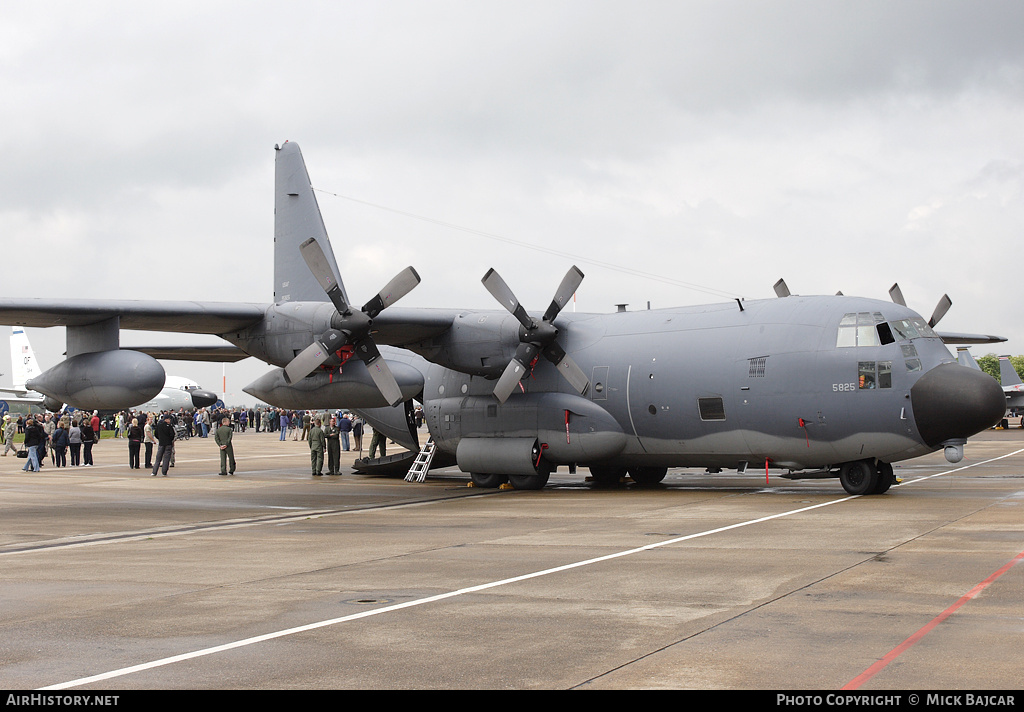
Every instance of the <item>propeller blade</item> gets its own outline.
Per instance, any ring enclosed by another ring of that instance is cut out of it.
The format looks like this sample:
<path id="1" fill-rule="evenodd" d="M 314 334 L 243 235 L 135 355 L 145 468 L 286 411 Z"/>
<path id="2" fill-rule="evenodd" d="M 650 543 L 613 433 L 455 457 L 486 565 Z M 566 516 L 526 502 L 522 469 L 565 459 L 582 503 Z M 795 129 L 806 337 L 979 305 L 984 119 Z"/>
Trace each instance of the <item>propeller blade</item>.
<path id="1" fill-rule="evenodd" d="M 496 384 L 493 394 L 500 403 L 504 403 L 515 389 L 525 372 L 525 367 L 513 359 L 508 365 Z"/>
<path id="2" fill-rule="evenodd" d="M 402 395 L 400 387 L 372 339 L 366 338 L 354 344 L 354 350 L 356 354 L 366 365 L 371 377 L 379 390 L 391 406 L 396 405 L 402 401 Z"/>
<path id="3" fill-rule="evenodd" d="M 900 288 L 898 284 L 894 282 L 894 285 L 890 288 L 889 293 L 892 301 L 895 303 L 905 307 L 907 305 Z"/>
<path id="4" fill-rule="evenodd" d="M 585 395 L 589 389 L 590 383 L 586 375 L 570 356 L 565 355 L 561 361 L 557 365 L 557 369 L 573 388 L 581 395 Z"/>
<path id="5" fill-rule="evenodd" d="M 536 356 L 538 351 L 537 347 L 530 343 L 522 343 L 518 346 L 514 356 L 499 379 L 493 393 L 500 403 L 504 403 L 514 390 L 517 385 L 528 372 L 529 366 Z"/>
<path id="6" fill-rule="evenodd" d="M 576 292 L 585 275 L 574 265 L 567 273 L 559 286 L 551 303 L 543 316 L 543 320 L 550 322 L 556 317 Z"/>
<path id="7" fill-rule="evenodd" d="M 299 249 L 308 267 L 320 285 L 325 291 L 339 313 L 345 314 L 349 309 L 341 292 L 341 288 L 336 279 L 332 268 L 322 248 L 315 238 L 311 237 L 302 243 Z"/>
<path id="8" fill-rule="evenodd" d="M 317 341 L 315 341 L 294 357 L 284 369 L 284 376 L 287 383 L 292 384 L 300 381 L 329 359 L 331 353 L 326 347 Z"/>
<path id="9" fill-rule="evenodd" d="M 945 293 L 937 305 L 929 321 L 929 326 L 934 328 L 943 317 L 952 305 L 951 299 Z"/>
<path id="10" fill-rule="evenodd" d="M 488 292 L 506 309 L 516 317 L 525 328 L 529 329 L 533 327 L 533 321 L 528 315 L 509 287 L 497 272 L 492 267 L 481 280 Z"/>
<path id="11" fill-rule="evenodd" d="M 376 317 L 381 311 L 396 302 L 407 294 L 420 283 L 421 278 L 411 265 L 397 275 L 372 299 L 361 309 L 372 319 Z"/>
<path id="12" fill-rule="evenodd" d="M 558 370 L 574 389 L 582 395 L 586 393 L 589 388 L 589 380 L 582 370 L 555 341 L 543 349 L 543 355 L 556 366 Z"/>

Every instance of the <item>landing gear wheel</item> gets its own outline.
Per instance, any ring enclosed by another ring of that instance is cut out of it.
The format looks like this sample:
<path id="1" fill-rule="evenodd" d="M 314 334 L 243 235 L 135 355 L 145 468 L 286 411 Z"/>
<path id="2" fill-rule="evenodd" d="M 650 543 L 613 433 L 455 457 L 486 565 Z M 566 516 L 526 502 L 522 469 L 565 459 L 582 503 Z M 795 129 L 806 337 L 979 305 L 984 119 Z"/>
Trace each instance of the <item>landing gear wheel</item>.
<path id="1" fill-rule="evenodd" d="M 840 469 L 840 480 L 844 489 L 851 495 L 864 495 L 874 493 L 879 477 L 878 473 L 873 463 L 862 460 L 843 464 Z"/>
<path id="2" fill-rule="evenodd" d="M 471 480 L 475 486 L 483 488 L 497 488 L 508 481 L 508 477 L 500 474 L 493 474 L 471 473 Z"/>
<path id="3" fill-rule="evenodd" d="M 649 486 L 659 484 L 665 477 L 667 473 L 667 468 L 649 467 L 633 467 L 628 470 L 629 475 L 637 485 Z"/>
<path id="4" fill-rule="evenodd" d="M 508 480 L 513 487 L 517 490 L 540 490 L 547 484 L 549 477 L 549 473 L 545 472 L 537 475 L 509 475 Z"/>
<path id="5" fill-rule="evenodd" d="M 883 494 L 894 484 L 895 479 L 892 465 L 888 463 L 878 462 L 877 467 L 878 479 L 872 494 Z"/>
<path id="6" fill-rule="evenodd" d="M 618 485 L 621 479 L 627 475 L 627 469 L 622 467 L 604 466 L 590 466 L 589 469 L 594 481 L 601 485 L 609 486 L 610 485 Z"/>

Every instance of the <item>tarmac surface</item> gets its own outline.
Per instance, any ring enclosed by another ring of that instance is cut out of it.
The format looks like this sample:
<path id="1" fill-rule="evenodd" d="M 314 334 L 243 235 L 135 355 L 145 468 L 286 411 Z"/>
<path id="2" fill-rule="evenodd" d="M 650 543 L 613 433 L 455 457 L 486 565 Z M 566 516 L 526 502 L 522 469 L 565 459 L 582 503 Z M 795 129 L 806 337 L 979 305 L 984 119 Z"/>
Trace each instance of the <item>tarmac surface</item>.
<path id="1" fill-rule="evenodd" d="M 105 440 L 94 450 L 97 466 L 21 472 L 25 459 L 0 459 L 0 689 L 504 689 L 1017 690 L 1024 665 L 1024 566 L 1013 565 L 1024 555 L 1024 430 L 986 431 L 969 442 L 963 462 L 951 466 L 939 453 L 896 466 L 901 483 L 882 496 L 848 497 L 836 480 L 788 481 L 774 471 L 710 475 L 697 470 L 671 470 L 662 486 L 600 488 L 561 468 L 542 492 L 473 489 L 458 470 L 433 471 L 424 483 L 364 475 L 310 477 L 307 445 L 252 431 L 235 435 L 238 470 L 233 477 L 218 477 L 218 451 L 211 438 L 182 441 L 168 478 L 128 469 L 126 441 Z"/>

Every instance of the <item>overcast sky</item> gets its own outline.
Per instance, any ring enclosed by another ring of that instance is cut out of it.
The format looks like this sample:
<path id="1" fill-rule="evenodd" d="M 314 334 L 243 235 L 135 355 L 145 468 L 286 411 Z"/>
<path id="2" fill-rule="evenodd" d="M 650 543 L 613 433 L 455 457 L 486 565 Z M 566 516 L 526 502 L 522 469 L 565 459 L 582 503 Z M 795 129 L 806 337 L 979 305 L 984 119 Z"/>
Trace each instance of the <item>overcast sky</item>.
<path id="1" fill-rule="evenodd" d="M 269 302 L 272 290 L 274 144 L 295 140 L 302 148 L 349 295 L 362 304 L 404 266 L 414 265 L 424 280 L 402 306 L 495 308 L 479 279 L 495 266 L 529 309 L 543 310 L 565 272 L 575 262 L 586 274 L 575 309 L 605 313 L 622 301 L 640 309 L 773 296 L 772 285 L 782 276 L 796 294 L 853 294 L 883 298 L 897 280 L 910 305 L 927 317 L 944 292 L 954 301 L 943 330 L 1003 334 L 1009 343 L 973 352 L 1024 353 L 1020 279 L 1024 216 L 1024 2 L 727 1 L 361 2 L 38 2 L 4 4 L 0 35 L 0 266 L 3 295 Z M 30 329 L 30 336 L 44 369 L 63 358 L 63 329 Z M 166 370 L 220 391 L 222 366 L 167 361 Z M 225 368 L 233 395 L 270 367 L 251 359 Z M 171 337 L 122 331 L 122 344 L 168 343 Z M 0 383 L 9 383 L 9 353 L 0 348 Z"/>

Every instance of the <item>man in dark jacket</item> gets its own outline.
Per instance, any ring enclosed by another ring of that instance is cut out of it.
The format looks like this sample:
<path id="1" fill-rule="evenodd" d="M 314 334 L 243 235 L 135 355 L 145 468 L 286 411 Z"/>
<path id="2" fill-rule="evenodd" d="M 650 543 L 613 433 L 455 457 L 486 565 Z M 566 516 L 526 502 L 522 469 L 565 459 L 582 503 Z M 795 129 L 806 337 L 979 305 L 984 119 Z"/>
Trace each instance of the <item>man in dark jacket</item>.
<path id="1" fill-rule="evenodd" d="M 156 437 L 158 445 L 157 453 L 155 458 L 152 472 L 152 476 L 156 476 L 159 469 L 162 467 L 162 475 L 167 476 L 172 457 L 175 438 L 175 431 L 171 421 L 172 417 L 169 413 L 165 413 L 154 429 L 154 433 Z"/>
<path id="2" fill-rule="evenodd" d="M 45 432 L 40 424 L 35 419 L 30 417 L 26 422 L 24 429 L 25 434 L 24 445 L 28 452 L 28 461 L 22 471 L 27 471 L 40 472 L 40 453 L 45 446 L 46 440 Z"/>

